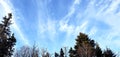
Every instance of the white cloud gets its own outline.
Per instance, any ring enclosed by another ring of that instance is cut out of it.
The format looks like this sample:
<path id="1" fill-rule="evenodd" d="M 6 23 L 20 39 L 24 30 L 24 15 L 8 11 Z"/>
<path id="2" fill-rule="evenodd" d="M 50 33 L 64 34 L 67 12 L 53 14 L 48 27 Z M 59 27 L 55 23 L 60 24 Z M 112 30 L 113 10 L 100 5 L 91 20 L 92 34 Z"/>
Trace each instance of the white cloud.
<path id="1" fill-rule="evenodd" d="M 29 42 L 20 30 L 18 26 L 15 24 L 11 25 L 14 27 L 15 31 L 18 31 L 16 32 L 20 35 L 17 35 L 21 37 L 19 39 L 25 43 L 22 44 L 29 45 L 30 45 Z M 17 36 L 16 38 L 18 38 Z M 16 34 L 15 33 L 15 35 L 16 35 Z"/>
<path id="2" fill-rule="evenodd" d="M 65 46 L 69 44 L 71 36 L 76 36 L 80 33 L 78 32 L 84 32 L 85 34 L 88 23 L 88 21 L 86 20 L 76 25 L 76 26 L 73 24 L 69 24 L 67 23 L 71 21 L 69 21 L 73 14 L 76 14 L 75 9 L 76 11 L 76 6 L 80 4 L 81 1 L 79 0 L 75 0 L 71 6 L 69 11 L 68 14 L 67 14 L 60 20 L 59 25 L 60 25 L 59 30 L 62 31 L 66 32 L 67 34 L 65 38 L 66 38 L 63 44 L 63 46 Z M 79 23 L 80 22 L 80 18 L 77 19 L 79 19 Z M 78 12 L 78 14 L 79 14 L 79 13 Z M 78 15 L 77 14 L 77 16 L 78 16 Z M 73 39 L 74 39 L 74 38 L 73 37 Z"/>
<path id="3" fill-rule="evenodd" d="M 118 7 L 120 3 L 120 0 L 113 0 L 111 5 L 109 5 L 109 7 L 105 13 L 107 14 L 108 13 L 113 13 Z"/>
<path id="4" fill-rule="evenodd" d="M 39 21 L 39 25 L 38 26 L 39 28 L 38 33 L 38 37 L 43 38 L 41 39 L 45 39 L 46 38 L 51 40 L 52 41 L 56 40 L 55 39 L 55 35 L 57 35 L 56 31 L 57 25 L 57 21 L 52 20 L 48 19 L 44 22 Z M 50 37 L 47 37 L 48 36 Z"/>
<path id="5" fill-rule="evenodd" d="M 70 41 L 75 42 L 73 41 L 80 32 L 86 33 L 86 29 L 88 25 L 88 21 L 84 21 L 83 23 L 77 26 L 71 25 L 66 25 L 68 24 L 65 25 L 61 25 L 61 28 L 63 26 L 65 28 L 63 30 L 67 33 L 66 37 L 64 38 L 66 38 L 63 44 L 61 45 L 65 46 L 70 45 L 71 47 L 71 45 Z M 70 38 L 73 37 L 75 38 Z M 73 43 L 72 42 L 72 44 L 73 44 Z"/>
<path id="6" fill-rule="evenodd" d="M 80 0 L 75 0 L 71 6 L 68 13 L 61 19 L 60 24 L 61 22 L 68 23 L 70 19 L 70 18 L 75 12 L 75 6 L 79 5 L 80 4 Z"/>
<path id="7" fill-rule="evenodd" d="M 48 38 L 51 38 L 52 41 L 54 39 L 55 41 L 55 37 L 53 37 L 53 36 L 57 34 L 56 31 L 57 30 L 63 31 L 67 31 L 68 34 L 72 34 L 75 28 L 73 25 L 68 25 L 67 23 L 69 22 L 69 18 L 75 13 L 75 6 L 79 4 L 80 4 L 80 0 L 75 0 L 71 6 L 68 13 L 59 21 L 50 20 L 52 19 L 50 18 L 48 13 L 47 10 L 43 10 L 46 11 L 44 13 L 40 11 L 43 11 L 41 10 L 40 9 L 38 15 L 40 16 L 38 17 L 39 21 L 39 29 L 40 29 L 38 33 L 38 36 L 40 32 L 42 35 L 46 33 L 44 32 L 47 32 L 51 34 L 49 35 L 54 35 Z M 40 4 L 38 2 L 38 6 L 42 6 L 38 8 L 42 9 L 45 9 L 45 7 L 44 8 L 42 4 L 44 3 L 44 2 Z M 46 20 L 42 21 L 44 20 L 42 19 L 48 19 Z M 43 39 L 45 36 L 42 36 Z M 45 6 L 47 5 L 43 5 Z M 42 14 L 42 15 L 41 16 L 41 14 Z M 44 17 L 44 15 L 45 15 L 45 16 Z M 60 26 L 60 27 L 59 28 L 59 26 Z M 57 28 L 59 29 L 56 29 Z M 40 35 L 40 37 L 41 37 L 41 36 Z"/>
<path id="8" fill-rule="evenodd" d="M 97 28 L 95 27 L 93 27 L 88 34 L 90 36 L 92 36 L 97 33 Z"/>
<path id="9" fill-rule="evenodd" d="M 2 0 L 0 0 L 0 4 L 3 6 L 6 13 L 11 13 L 12 11 L 8 4 L 7 5 L 6 1 Z"/>
<path id="10" fill-rule="evenodd" d="M 77 32 L 81 31 L 79 30 L 85 28 L 84 25 L 85 27 L 85 23 L 81 24 L 83 25 L 77 26 L 65 24 L 60 24 L 60 26 L 59 30 L 63 32 L 65 32 L 69 35 L 71 35 L 76 32 Z"/>
<path id="11" fill-rule="evenodd" d="M 55 35 L 57 35 L 56 28 L 57 28 L 57 24 L 56 21 L 50 20 L 48 18 L 47 26 L 48 27 L 46 27 L 50 37 L 49 38 L 53 41 L 55 41 Z"/>
<path id="12" fill-rule="evenodd" d="M 58 29 L 63 30 L 69 30 L 66 28 L 70 28 L 70 32 L 72 28 L 73 30 L 73 28 L 72 24 L 70 27 L 68 24 L 69 21 L 71 16 L 75 13 L 75 5 L 76 7 L 79 3 L 80 5 L 80 0 L 75 0 L 71 6 L 68 13 L 59 21 L 60 28 Z"/>

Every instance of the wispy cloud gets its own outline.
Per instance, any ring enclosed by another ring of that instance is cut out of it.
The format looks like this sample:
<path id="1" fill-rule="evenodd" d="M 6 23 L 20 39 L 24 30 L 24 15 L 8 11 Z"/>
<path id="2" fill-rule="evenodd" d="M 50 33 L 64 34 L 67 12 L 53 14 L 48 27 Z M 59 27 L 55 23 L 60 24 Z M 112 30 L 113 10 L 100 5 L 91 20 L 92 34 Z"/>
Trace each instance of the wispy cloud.
<path id="1" fill-rule="evenodd" d="M 68 25 L 68 23 L 70 19 L 75 12 L 76 8 L 74 7 L 77 6 L 79 3 L 80 5 L 80 0 L 75 0 L 71 6 L 68 12 L 59 22 L 60 28 L 59 28 L 62 32 L 63 30 L 69 32 L 67 33 L 71 33 L 74 29 L 73 27 L 75 26 L 71 25 Z"/>
<path id="2" fill-rule="evenodd" d="M 111 6 L 110 4 L 108 9 L 107 9 L 105 13 L 107 14 L 108 13 L 114 13 L 117 9 L 120 3 L 120 0 L 112 0 Z"/>
<path id="3" fill-rule="evenodd" d="M 80 0 L 75 0 L 71 6 L 67 14 L 61 19 L 60 24 L 62 22 L 67 23 L 70 19 L 70 18 L 75 12 L 75 5 L 76 7 L 79 3 L 80 5 Z"/>
<path id="4" fill-rule="evenodd" d="M 12 11 L 8 4 L 7 5 L 8 1 L 7 0 L 7 4 L 6 1 L 2 0 L 0 0 L 0 4 L 3 6 L 6 13 L 11 13 Z"/>
<path id="5" fill-rule="evenodd" d="M 74 42 L 74 40 L 76 37 L 81 32 L 85 33 L 86 32 L 86 29 L 88 24 L 88 21 L 86 21 L 85 22 L 77 26 L 74 26 L 74 25 L 70 25 L 68 27 L 67 26 L 65 27 L 64 31 L 66 31 L 67 35 L 66 34 L 65 41 L 63 42 L 63 44 L 62 44 L 63 46 L 72 46 L 72 44 L 74 44 L 73 42 Z M 64 26 L 64 25 L 61 25 Z M 70 42 L 72 42 L 70 43 Z M 72 44 L 71 43 L 72 43 Z"/>
<path id="6" fill-rule="evenodd" d="M 19 35 L 18 34 L 16 38 L 19 36 L 21 37 L 19 39 L 25 43 L 22 44 L 29 45 L 30 45 L 29 42 L 20 30 L 18 26 L 15 24 L 13 24 L 13 26 L 15 30 L 15 32 L 16 30 Z M 16 34 L 15 33 L 15 35 L 16 35 Z"/>
<path id="7" fill-rule="evenodd" d="M 72 18 L 74 14 L 77 14 L 77 16 L 81 16 L 78 12 L 75 11 L 78 9 L 77 6 L 79 6 L 79 4 L 81 3 L 81 0 L 75 0 L 71 6 L 67 15 L 67 14 L 59 21 L 59 25 L 60 25 L 59 30 L 67 33 L 65 38 L 65 41 L 63 42 L 63 44 L 62 44 L 63 46 L 68 46 L 69 45 L 71 46 L 72 44 L 71 43 L 73 43 L 73 41 L 71 42 L 72 39 L 74 40 L 79 33 L 79 32 L 84 32 L 84 33 L 86 32 L 86 29 L 88 25 L 88 20 L 84 20 L 84 21 L 81 19 L 81 17 L 76 18 L 79 20 L 77 22 L 80 22 L 76 25 L 70 22 L 73 22 L 73 21 L 70 21 L 70 19 L 72 19 Z M 75 16 L 74 17 L 76 19 Z M 71 23 L 70 25 L 69 23 Z M 72 38 L 72 37 L 74 37 Z M 84 13 L 83 13 L 84 14 Z M 82 22 L 81 21 L 82 21 Z M 71 43 L 70 43 L 71 42 Z"/>
<path id="8" fill-rule="evenodd" d="M 38 37 L 45 38 L 48 36 L 49 36 L 48 39 L 50 39 L 52 41 L 56 40 L 55 39 L 55 35 L 57 35 L 56 28 L 57 27 L 56 24 L 58 22 L 51 20 L 48 19 L 46 22 L 47 23 L 40 23 L 39 28 L 39 33 L 37 33 L 42 35 Z M 41 37 L 42 36 L 44 37 Z"/>

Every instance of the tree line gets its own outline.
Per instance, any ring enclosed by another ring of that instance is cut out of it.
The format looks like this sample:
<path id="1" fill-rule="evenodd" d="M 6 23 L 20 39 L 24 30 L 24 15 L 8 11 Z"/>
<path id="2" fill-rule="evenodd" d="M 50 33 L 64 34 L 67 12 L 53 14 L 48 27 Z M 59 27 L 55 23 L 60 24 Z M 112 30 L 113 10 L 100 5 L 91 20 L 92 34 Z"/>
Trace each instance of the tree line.
<path id="1" fill-rule="evenodd" d="M 22 46 L 19 50 L 17 49 L 14 53 L 15 48 L 13 47 L 15 46 L 17 41 L 16 40 L 15 35 L 14 37 L 14 33 L 11 33 L 10 29 L 10 25 L 12 24 L 11 20 L 12 18 L 12 14 L 10 13 L 9 12 L 8 16 L 3 17 L 3 19 L 1 23 L 0 24 L 0 57 L 13 57 L 11 56 L 16 57 L 116 57 L 116 55 L 110 48 L 106 48 L 106 50 L 101 50 L 101 49 L 98 43 L 94 41 L 95 40 L 89 38 L 88 35 L 85 34 L 80 32 L 76 39 L 75 38 L 76 44 L 75 43 L 74 47 L 67 48 L 65 47 L 60 49 L 60 52 L 56 52 L 53 54 L 47 51 L 47 49 L 38 49 L 40 48 L 35 45 L 31 46 L 33 47 L 26 46 Z"/>

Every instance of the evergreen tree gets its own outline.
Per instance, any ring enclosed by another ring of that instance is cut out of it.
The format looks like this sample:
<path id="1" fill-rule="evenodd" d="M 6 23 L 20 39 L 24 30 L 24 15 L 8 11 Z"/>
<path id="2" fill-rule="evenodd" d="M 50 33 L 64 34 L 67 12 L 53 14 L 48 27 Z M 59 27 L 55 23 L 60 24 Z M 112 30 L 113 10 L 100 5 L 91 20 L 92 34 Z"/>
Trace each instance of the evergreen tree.
<path id="1" fill-rule="evenodd" d="M 60 57 L 64 57 L 64 53 L 62 48 L 61 47 L 60 53 Z"/>
<path id="2" fill-rule="evenodd" d="M 59 57 L 59 54 L 55 52 L 55 57 Z"/>
<path id="3" fill-rule="evenodd" d="M 96 57 L 102 57 L 102 51 L 98 44 L 96 44 L 96 46 L 95 53 Z"/>
<path id="4" fill-rule="evenodd" d="M 50 53 L 47 52 L 45 56 L 46 57 L 51 57 Z"/>
<path id="5" fill-rule="evenodd" d="M 70 48 L 69 53 L 69 57 L 116 57 L 116 56 L 111 50 L 107 48 L 108 49 L 103 52 L 102 51 L 98 44 L 95 43 L 94 40 L 89 39 L 89 38 L 86 34 L 82 33 L 80 33 L 77 37 L 76 42 L 76 46 L 75 44 L 74 49 Z"/>
<path id="6" fill-rule="evenodd" d="M 69 57 L 75 57 L 74 53 L 75 55 L 75 52 L 72 48 L 72 46 L 69 51 Z"/>
<path id="7" fill-rule="evenodd" d="M 103 53 L 103 57 L 116 57 L 116 56 L 112 51 L 112 49 L 111 51 L 108 47 Z"/>
<path id="8" fill-rule="evenodd" d="M 13 48 L 16 42 L 16 40 L 13 33 L 12 35 L 10 29 L 12 15 L 13 14 L 9 13 L 7 18 L 6 16 L 2 18 L 4 19 L 3 20 L 1 24 L 0 25 L 0 57 L 11 57 L 12 53 L 13 55 L 14 48 Z"/>
<path id="9" fill-rule="evenodd" d="M 79 33 L 81 34 L 77 37 L 76 42 L 76 44 L 74 48 L 75 48 L 75 53 L 76 51 L 75 55 L 74 53 L 75 57 L 90 57 L 94 56 L 95 51 L 94 53 L 94 47 L 95 45 L 94 40 L 89 39 L 89 38 L 86 34 L 82 33 Z"/>

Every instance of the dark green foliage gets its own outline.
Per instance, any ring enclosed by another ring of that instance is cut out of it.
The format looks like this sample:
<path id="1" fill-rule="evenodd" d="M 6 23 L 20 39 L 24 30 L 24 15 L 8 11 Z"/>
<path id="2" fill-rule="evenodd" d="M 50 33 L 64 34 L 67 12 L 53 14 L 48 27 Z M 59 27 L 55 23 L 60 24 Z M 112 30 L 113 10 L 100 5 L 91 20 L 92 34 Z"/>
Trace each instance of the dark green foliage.
<path id="1" fill-rule="evenodd" d="M 62 48 L 61 47 L 60 53 L 60 57 L 64 57 L 64 52 Z"/>
<path id="2" fill-rule="evenodd" d="M 59 57 L 59 54 L 55 52 L 55 57 Z"/>
<path id="3" fill-rule="evenodd" d="M 51 57 L 50 53 L 47 52 L 45 57 Z"/>
<path id="4" fill-rule="evenodd" d="M 116 55 L 112 52 L 113 51 L 107 48 L 103 53 L 103 56 L 106 57 L 116 57 Z"/>
<path id="5" fill-rule="evenodd" d="M 76 46 L 75 44 L 74 49 L 72 48 L 70 48 L 69 53 L 69 57 L 116 57 L 116 55 L 109 49 L 108 49 L 103 52 L 102 51 L 98 44 L 95 43 L 95 41 L 90 39 L 86 34 L 82 33 L 80 33 L 77 37 L 76 42 Z"/>
<path id="6" fill-rule="evenodd" d="M 69 57 L 75 57 L 75 52 L 72 48 L 72 46 L 69 51 Z"/>
<path id="7" fill-rule="evenodd" d="M 74 46 L 74 50 L 72 50 L 72 47 L 69 52 L 70 53 L 70 57 L 82 57 L 80 56 L 85 57 L 90 57 L 95 55 L 94 52 L 95 54 L 94 49 L 95 45 L 94 40 L 89 39 L 89 38 L 86 34 L 80 33 L 77 37 L 76 41 L 76 45 Z"/>
<path id="8" fill-rule="evenodd" d="M 98 44 L 96 46 L 95 53 L 96 57 L 102 57 L 102 51 Z"/>
<path id="9" fill-rule="evenodd" d="M 12 15 L 10 12 L 8 15 L 8 19 L 5 15 L 5 17 L 3 17 L 3 20 L 1 24 L 0 25 L 0 57 L 11 57 L 12 53 L 13 55 L 14 48 L 13 48 L 16 42 L 16 40 L 13 33 L 12 35 L 11 33 L 9 25 L 10 26 L 11 25 L 11 21 Z"/>

